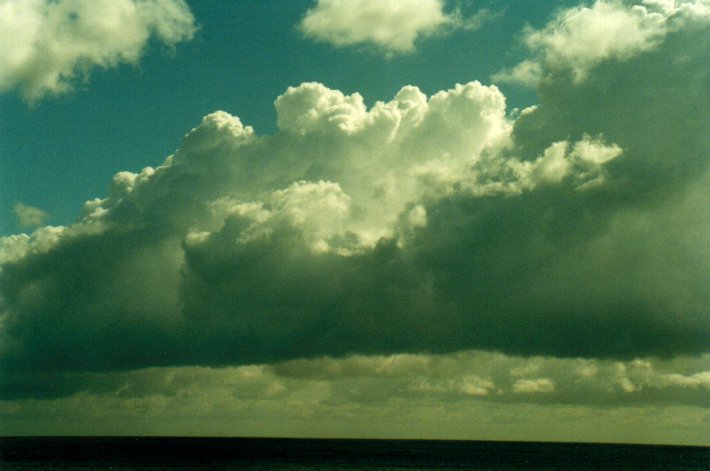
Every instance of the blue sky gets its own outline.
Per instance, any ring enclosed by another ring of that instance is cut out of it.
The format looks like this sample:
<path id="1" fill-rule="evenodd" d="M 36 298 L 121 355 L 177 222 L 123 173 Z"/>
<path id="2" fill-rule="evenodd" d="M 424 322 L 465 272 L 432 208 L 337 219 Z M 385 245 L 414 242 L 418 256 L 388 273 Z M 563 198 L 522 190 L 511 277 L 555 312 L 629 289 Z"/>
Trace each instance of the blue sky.
<path id="1" fill-rule="evenodd" d="M 178 147 L 185 132 L 195 126 L 203 115 L 222 109 L 238 116 L 262 135 L 276 131 L 273 101 L 289 87 L 313 80 L 347 93 L 359 91 L 370 106 L 377 100 L 388 100 L 404 85 L 416 85 L 428 94 L 473 80 L 489 83 L 490 74 L 515 64 L 524 52 L 518 40 L 524 25 L 542 26 L 564 2 L 558 1 L 462 2 L 462 14 L 472 15 L 481 8 L 488 8 L 494 16 L 477 31 L 454 31 L 417 43 L 417 52 L 387 58 L 364 47 L 336 48 L 307 39 L 296 28 L 312 1 L 241 0 L 232 2 L 189 2 L 198 28 L 193 39 L 177 44 L 173 50 L 156 40 L 150 42 L 138 64 L 122 64 L 106 69 L 93 67 L 85 80 L 75 79 L 72 91 L 58 96 L 48 96 L 34 104 L 28 104 L 15 89 L 0 95 L 0 148 L 1 188 L 0 233 L 11 234 L 26 229 L 19 226 L 12 209 L 18 202 L 48 211 L 47 224 L 64 225 L 75 221 L 83 201 L 105 196 L 111 176 L 121 170 L 139 171 L 144 166 L 155 166 Z M 518 87 L 504 87 L 511 107 L 534 104 L 534 91 Z"/>
<path id="2" fill-rule="evenodd" d="M 209 435 L 542 440 L 706 444 L 710 441 L 709 269 L 710 215 L 710 4 L 709 0 L 484 1 L 452 0 L 259 0 L 232 1 L 134 0 L 0 0 L 0 434 Z"/>

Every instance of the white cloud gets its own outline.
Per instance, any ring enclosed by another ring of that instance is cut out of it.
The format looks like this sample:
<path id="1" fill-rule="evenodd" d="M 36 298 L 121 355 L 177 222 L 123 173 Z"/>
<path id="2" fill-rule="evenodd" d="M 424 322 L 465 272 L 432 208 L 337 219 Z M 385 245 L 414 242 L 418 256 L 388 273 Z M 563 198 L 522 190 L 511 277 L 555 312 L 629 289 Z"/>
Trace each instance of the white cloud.
<path id="1" fill-rule="evenodd" d="M 318 83 L 306 83 L 296 87 L 289 87 L 285 94 L 278 97 L 275 103 L 277 114 L 277 122 L 279 129 L 303 135 L 307 133 L 319 130 L 327 131 L 331 126 L 349 134 L 362 130 L 367 124 L 365 120 L 367 113 L 362 96 L 357 93 L 347 96 L 337 90 L 331 90 Z"/>
<path id="2" fill-rule="evenodd" d="M 41 253 L 45 253 L 50 250 L 61 240 L 67 237 L 69 232 L 64 227 L 48 226 L 37 228 L 31 235 L 24 234 L 12 235 L 0 238 L 0 264 L 17 261 L 29 254 Z"/>
<path id="3" fill-rule="evenodd" d="M 530 86 L 534 86 L 540 80 L 542 73 L 542 68 L 539 62 L 531 59 L 526 59 L 512 68 L 503 70 L 492 74 L 491 78 L 494 83 L 516 83 Z"/>
<path id="4" fill-rule="evenodd" d="M 0 238 L 0 264 L 11 262 L 18 260 L 25 256 L 29 248 L 29 236 L 25 234 L 20 234 L 16 235 L 13 235 Z"/>
<path id="5" fill-rule="evenodd" d="M 49 214 L 45 211 L 39 208 L 26 205 L 21 203 L 14 204 L 13 210 L 21 227 L 29 227 L 42 225 Z"/>
<path id="6" fill-rule="evenodd" d="M 699 395 L 705 394 L 703 390 L 710 390 L 710 371 L 683 372 L 685 373 L 663 371 L 659 371 L 651 361 L 638 359 L 627 363 L 618 362 L 615 366 L 616 370 L 614 381 L 624 392 L 637 394 L 645 393 L 657 395 L 680 389 L 691 390 L 697 390 Z"/>
<path id="7" fill-rule="evenodd" d="M 558 67 L 568 67 L 573 71 L 575 80 L 582 80 L 590 67 L 610 58 L 623 60 L 655 46 L 664 32 L 663 16 L 652 13 L 641 7 L 627 7 L 620 2 L 597 1 L 591 8 L 580 7 L 568 10 L 558 19 L 558 25 L 551 24 L 541 31 L 530 31 L 526 37 L 526 43 L 532 49 L 544 50 L 546 61 Z"/>
<path id="8" fill-rule="evenodd" d="M 351 199 L 336 183 L 320 181 L 313 183 L 299 181 L 282 190 L 275 191 L 268 200 L 269 211 L 264 209 L 264 203 L 237 203 L 231 212 L 249 220 L 251 224 L 243 233 L 239 239 L 241 243 L 247 244 L 257 239 L 267 239 L 284 225 L 300 228 L 305 242 L 315 253 L 333 251 L 329 239 L 343 233 L 350 215 Z M 335 251 L 345 254 L 350 253 L 344 247 Z"/>
<path id="9" fill-rule="evenodd" d="M 77 76 L 86 78 L 93 67 L 109 68 L 122 63 L 136 64 L 152 35 L 169 46 L 191 38 L 195 30 L 194 19 L 186 3 L 182 0 L 4 0 L 0 5 L 0 92 L 18 88 L 28 101 L 34 102 L 49 94 L 57 95 L 69 91 Z"/>
<path id="10" fill-rule="evenodd" d="M 308 10 L 299 27 L 305 36 L 315 40 L 327 42 L 337 47 L 360 45 L 371 45 L 389 55 L 413 52 L 418 39 L 442 32 L 449 28 L 477 29 L 491 15 L 484 9 L 472 18 L 464 19 L 456 12 L 445 13 L 443 0 L 318 0 L 316 6 Z"/>
<path id="11" fill-rule="evenodd" d="M 591 139 L 586 135 L 582 140 L 575 143 L 570 150 L 570 144 L 566 141 L 554 143 L 544 150 L 543 155 L 532 161 L 524 161 L 512 160 L 507 163 L 520 179 L 520 188 L 532 189 L 538 185 L 553 184 L 558 184 L 570 176 L 574 176 L 580 190 L 601 184 L 604 179 L 604 164 L 620 156 L 623 151 L 617 144 L 608 145 L 604 143 L 603 139 Z"/>
<path id="12" fill-rule="evenodd" d="M 518 394 L 550 393 L 554 391 L 555 385 L 551 379 L 547 378 L 535 378 L 533 379 L 517 379 L 512 385 L 512 389 L 513 393 Z"/>
<path id="13" fill-rule="evenodd" d="M 597 0 L 591 7 L 581 6 L 563 10 L 556 19 L 539 30 L 528 28 L 525 32 L 524 41 L 528 48 L 536 54 L 536 59 L 526 59 L 511 69 L 505 70 L 493 75 L 493 81 L 516 82 L 534 86 L 551 69 L 570 72 L 575 82 L 582 82 L 593 68 L 604 61 L 612 60 L 623 61 L 654 48 L 663 41 L 664 36 L 681 25 L 684 18 L 707 16 L 710 9 L 704 0 L 674 2 L 662 0 L 646 1 L 641 4 L 629 6 L 625 2 L 614 0 Z"/>
<path id="14" fill-rule="evenodd" d="M 684 375 L 675 373 L 663 376 L 662 381 L 665 382 L 669 385 L 692 388 L 699 388 L 710 389 L 710 371 L 704 371 L 688 375 Z"/>
<path id="15" fill-rule="evenodd" d="M 314 252 L 356 253 L 374 246 L 382 237 L 393 237 L 397 230 L 426 226 L 426 209 L 421 203 L 447 196 L 455 186 L 473 195 L 518 194 L 573 177 L 579 187 L 603 180 L 603 166 L 622 153 L 620 147 L 587 137 L 571 146 L 566 141 L 554 144 L 534 162 L 523 162 L 516 158 L 502 158 L 498 152 L 510 144 L 511 125 L 505 115 L 505 100 L 498 89 L 473 82 L 427 97 L 414 86 L 404 87 L 390 103 L 377 102 L 369 111 L 358 93 L 347 96 L 315 82 L 290 88 L 275 101 L 280 134 L 271 142 L 279 161 L 263 159 L 256 162 L 270 168 L 253 174 L 248 161 L 231 160 L 230 155 L 263 145 L 264 141 L 256 140 L 250 126 L 243 126 L 239 119 L 224 112 L 213 113 L 189 133 L 180 149 L 159 170 L 145 169 L 139 175 L 121 171 L 114 179 L 111 198 L 88 204 L 86 214 L 100 215 L 127 199 L 147 206 L 154 203 L 143 200 L 158 175 L 183 171 L 183 167 L 211 174 L 241 170 L 236 176 L 238 180 L 212 208 L 214 218 L 236 217 L 248 226 L 237 239 L 244 243 L 267 239 L 286 226 L 297 229 Z M 193 245 L 207 240 L 208 233 L 223 226 L 206 221 L 191 228 Z M 288 139 L 288 148 L 282 148 L 281 139 Z"/>

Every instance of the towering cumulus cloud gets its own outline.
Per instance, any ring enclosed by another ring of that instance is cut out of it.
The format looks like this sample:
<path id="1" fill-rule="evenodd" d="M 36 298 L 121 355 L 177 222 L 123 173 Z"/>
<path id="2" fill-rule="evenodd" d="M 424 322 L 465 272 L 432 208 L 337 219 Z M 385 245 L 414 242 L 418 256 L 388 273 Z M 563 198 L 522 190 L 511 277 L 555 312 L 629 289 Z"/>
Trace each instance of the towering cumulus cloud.
<path id="1" fill-rule="evenodd" d="M 123 63 L 137 63 L 151 35 L 170 46 L 192 37 L 195 29 L 193 15 L 183 0 L 4 0 L 0 6 L 0 92 L 18 88 L 27 100 L 35 101 L 48 94 L 61 94 L 70 89 L 72 81 L 78 74 L 86 76 L 93 67 L 111 67 Z"/>
<path id="2" fill-rule="evenodd" d="M 347 95 L 314 82 L 287 89 L 276 101 L 278 132 L 263 137 L 225 111 L 210 114 L 186 136 L 180 148 L 156 168 L 115 174 L 108 197 L 87 202 L 78 223 L 68 227 L 46 227 L 0 240 L 1 367 L 6 395 L 32 384 L 31 378 L 50 372 L 56 375 L 136 369 L 155 366 L 238 365 L 355 354 L 442 353 L 476 349 L 526 356 L 623 360 L 707 353 L 710 334 L 709 174 L 710 132 L 710 6 L 705 2 L 686 2 L 667 9 L 659 2 L 628 8 L 619 2 L 599 2 L 588 10 L 570 10 L 563 30 L 550 27 L 528 32 L 540 98 L 539 106 L 508 115 L 503 94 L 494 86 L 472 82 L 427 96 L 414 86 L 404 86 L 391 101 L 367 108 L 360 94 Z M 530 372 L 509 379 L 512 394 L 545 396 L 566 388 L 551 374 Z M 455 387 L 481 397 L 493 390 L 495 381 L 478 372 Z M 645 380 L 650 383 L 706 385 L 706 376 L 691 373 Z M 599 30 L 600 41 L 588 42 L 590 24 L 574 16 L 609 17 L 612 27 Z M 623 44 L 612 40 L 629 24 L 635 36 Z M 575 50 L 576 62 L 560 59 Z"/>

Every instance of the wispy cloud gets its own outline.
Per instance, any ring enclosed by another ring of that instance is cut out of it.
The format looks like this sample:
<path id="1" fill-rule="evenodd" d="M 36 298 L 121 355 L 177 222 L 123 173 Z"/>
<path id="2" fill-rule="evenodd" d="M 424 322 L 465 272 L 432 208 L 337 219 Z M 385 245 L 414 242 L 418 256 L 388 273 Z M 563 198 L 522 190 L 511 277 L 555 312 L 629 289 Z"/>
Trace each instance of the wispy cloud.
<path id="1" fill-rule="evenodd" d="M 42 225 L 49 215 L 47 212 L 42 209 L 20 203 L 14 204 L 13 210 L 18 220 L 20 226 L 24 228 L 38 226 Z"/>

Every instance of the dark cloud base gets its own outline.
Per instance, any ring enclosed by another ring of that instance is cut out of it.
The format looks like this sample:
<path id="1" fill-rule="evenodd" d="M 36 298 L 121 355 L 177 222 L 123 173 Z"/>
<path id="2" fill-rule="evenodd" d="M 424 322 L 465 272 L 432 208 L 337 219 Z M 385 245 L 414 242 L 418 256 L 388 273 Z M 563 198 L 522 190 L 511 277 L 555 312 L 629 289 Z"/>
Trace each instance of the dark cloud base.
<path id="1" fill-rule="evenodd" d="M 382 240 L 371 252 L 350 256 L 311 253 L 292 231 L 246 248 L 235 245 L 230 223 L 206 243 L 196 248 L 180 245 L 180 241 L 141 230 L 84 237 L 54 248 L 51 253 L 25 257 L 20 262 L 5 265 L 0 280 L 6 305 L 21 306 L 22 291 L 40 284 L 43 295 L 32 298 L 32 309 L 6 320 L 3 370 L 36 372 L 105 371 L 153 366 L 200 365 L 216 366 L 282 361 L 290 358 L 407 352 L 443 353 L 472 348 L 495 350 L 511 354 L 571 357 L 622 358 L 700 353 L 707 350 L 710 326 L 702 311 L 677 313 L 673 308 L 633 292 L 633 283 L 622 285 L 631 272 L 614 260 L 595 260 L 595 270 L 585 274 L 586 259 L 571 267 L 569 261 L 600 233 L 605 233 L 606 216 L 587 211 L 582 224 L 564 204 L 550 204 L 567 200 L 577 210 L 573 194 L 557 191 L 522 197 L 473 199 L 463 196 L 445 199 L 428 209 L 429 225 L 413 233 L 406 248 L 399 248 L 393 240 Z M 118 263 L 145 249 L 160 252 L 165 244 L 185 253 L 179 289 L 180 309 L 173 312 L 153 312 L 146 308 L 131 316 L 126 300 L 136 293 L 120 293 L 111 303 L 104 298 Z M 622 284 L 621 289 L 605 289 L 606 284 Z M 603 262 L 611 265 L 609 269 L 597 269 Z M 579 227 L 591 227 L 587 235 Z M 568 232 L 557 228 L 567 224 Z"/>

